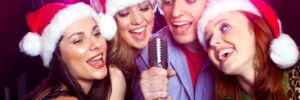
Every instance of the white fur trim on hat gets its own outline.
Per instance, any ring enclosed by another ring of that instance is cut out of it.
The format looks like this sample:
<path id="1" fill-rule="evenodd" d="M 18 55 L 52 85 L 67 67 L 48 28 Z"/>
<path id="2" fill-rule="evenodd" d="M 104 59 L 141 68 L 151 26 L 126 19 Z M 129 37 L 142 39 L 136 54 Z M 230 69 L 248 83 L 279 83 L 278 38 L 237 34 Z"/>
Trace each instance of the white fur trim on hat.
<path id="1" fill-rule="evenodd" d="M 40 36 L 36 33 L 34 33 L 28 32 L 23 38 L 19 44 L 20 51 L 30 56 L 36 56 L 40 54 L 41 49 L 40 40 Z"/>
<path id="2" fill-rule="evenodd" d="M 100 24 L 99 29 L 100 27 L 100 31 L 103 37 L 107 40 L 111 40 L 117 32 L 117 26 L 115 21 L 113 17 L 109 15 L 106 15 L 102 13 L 99 14 L 100 19 L 100 23 L 98 24 Z"/>
<path id="3" fill-rule="evenodd" d="M 141 3 L 147 0 L 107 0 L 106 3 L 106 14 L 108 14 L 113 16 L 119 11 L 131 6 Z"/>
<path id="4" fill-rule="evenodd" d="M 204 11 L 201 17 L 201 18 L 198 23 L 198 30 L 197 28 L 198 38 L 199 40 L 204 49 L 207 50 L 207 47 L 204 38 L 204 32 L 207 25 L 209 21 L 213 19 L 218 16 L 225 14 L 232 11 L 245 11 L 250 12 L 259 16 L 261 16 L 261 15 L 254 5 L 253 6 L 249 0 L 210 0 L 210 3 L 209 1 L 207 7 Z M 231 6 L 228 6 L 229 5 Z"/>
<path id="5" fill-rule="evenodd" d="M 281 33 L 279 37 L 273 40 L 270 46 L 270 56 L 274 63 L 275 63 L 279 66 L 277 67 L 284 69 L 294 65 L 297 62 L 299 54 L 296 43 L 293 41 L 291 37 L 283 33 Z"/>

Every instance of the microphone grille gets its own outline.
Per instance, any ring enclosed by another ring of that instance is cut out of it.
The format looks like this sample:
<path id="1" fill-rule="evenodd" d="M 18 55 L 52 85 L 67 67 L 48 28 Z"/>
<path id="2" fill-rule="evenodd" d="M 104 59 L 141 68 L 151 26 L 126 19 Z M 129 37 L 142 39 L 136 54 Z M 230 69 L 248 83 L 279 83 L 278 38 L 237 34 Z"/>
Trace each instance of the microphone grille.
<path id="1" fill-rule="evenodd" d="M 148 51 L 149 55 L 149 62 L 150 66 L 156 66 L 161 67 L 165 69 L 167 69 L 168 65 L 168 50 L 167 41 L 163 38 L 159 36 L 156 36 L 152 38 L 149 43 L 149 50 L 148 48 L 149 52 Z"/>

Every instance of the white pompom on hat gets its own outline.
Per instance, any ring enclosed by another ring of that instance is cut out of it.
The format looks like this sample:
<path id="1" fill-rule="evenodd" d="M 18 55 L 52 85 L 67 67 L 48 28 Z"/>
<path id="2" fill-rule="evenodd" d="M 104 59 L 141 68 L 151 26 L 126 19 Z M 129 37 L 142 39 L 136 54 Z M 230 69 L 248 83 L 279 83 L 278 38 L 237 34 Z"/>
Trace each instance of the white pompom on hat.
<path id="1" fill-rule="evenodd" d="M 26 34 L 22 39 L 19 44 L 20 51 L 28 55 L 32 56 L 36 56 L 40 55 L 43 61 L 43 65 L 48 68 L 54 51 L 57 46 L 57 44 L 59 40 L 63 35 L 68 26 L 80 19 L 87 17 L 93 17 L 96 22 L 99 26 L 99 19 L 97 14 L 90 6 L 83 3 L 78 3 L 70 5 L 65 5 L 61 3 L 54 3 L 46 5 L 33 13 L 29 13 L 26 17 L 27 23 L 31 31 Z"/>
<path id="2" fill-rule="evenodd" d="M 100 30 L 102 34 L 107 40 L 111 40 L 115 35 L 117 31 L 117 27 L 116 22 L 114 19 L 114 16 L 117 12 L 122 10 L 128 7 L 133 6 L 137 4 L 139 4 L 147 0 L 90 0 L 90 5 L 99 13 L 100 21 Z M 148 0 L 151 4 L 152 7 L 156 7 L 156 0 Z"/>
<path id="3" fill-rule="evenodd" d="M 201 18 L 198 23 L 198 27 L 197 31 L 199 40 L 204 49 L 207 50 L 206 42 L 204 38 L 204 34 L 205 28 L 210 20 L 211 20 L 216 17 L 229 12 L 234 11 L 244 11 L 252 13 L 259 16 L 263 17 L 269 26 L 272 31 L 275 38 L 271 43 L 270 48 L 270 56 L 273 62 L 279 66 L 277 67 L 284 69 L 284 68 L 288 68 L 292 66 L 296 63 L 298 59 L 299 53 L 297 46 L 293 39 L 286 34 L 282 33 L 281 29 L 281 25 L 279 20 L 276 14 L 273 10 L 268 4 L 261 0 L 210 0 L 208 3 L 207 7 L 203 13 Z"/>

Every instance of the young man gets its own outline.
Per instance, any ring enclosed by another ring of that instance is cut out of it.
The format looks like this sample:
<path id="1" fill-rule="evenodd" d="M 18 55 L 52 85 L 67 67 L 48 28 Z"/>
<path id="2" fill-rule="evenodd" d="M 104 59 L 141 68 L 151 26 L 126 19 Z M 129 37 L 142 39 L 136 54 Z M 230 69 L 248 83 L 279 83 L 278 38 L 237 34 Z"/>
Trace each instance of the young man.
<path id="1" fill-rule="evenodd" d="M 168 69 L 170 70 L 167 71 L 161 68 L 156 67 L 152 67 L 148 69 L 148 55 L 147 48 L 143 51 L 137 59 L 137 62 L 140 73 L 135 82 L 136 87 L 134 91 L 135 91 L 135 100 L 147 99 L 145 100 L 153 99 L 164 98 L 168 96 L 174 99 L 179 100 L 209 100 L 213 99 L 214 81 L 213 71 L 212 67 L 208 67 L 208 62 L 207 55 L 202 48 L 198 41 L 197 36 L 197 25 L 207 1 L 205 0 L 158 0 L 160 7 L 162 10 L 168 27 L 163 28 L 155 34 L 164 37 L 168 42 L 169 64 Z"/>

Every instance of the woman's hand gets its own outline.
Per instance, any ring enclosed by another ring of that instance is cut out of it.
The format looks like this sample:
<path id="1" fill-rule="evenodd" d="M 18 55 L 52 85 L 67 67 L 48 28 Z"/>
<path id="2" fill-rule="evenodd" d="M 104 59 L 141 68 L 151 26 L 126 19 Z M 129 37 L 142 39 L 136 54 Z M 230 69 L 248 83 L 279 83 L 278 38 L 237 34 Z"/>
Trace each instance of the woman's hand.
<path id="1" fill-rule="evenodd" d="M 168 82 L 169 82 L 168 78 L 173 76 L 177 73 L 173 70 L 168 70 L 168 71 L 162 68 L 156 67 L 151 67 L 150 69 L 142 72 L 141 79 L 140 83 L 142 92 L 143 95 L 145 100 L 149 100 L 165 98 L 168 96 Z M 168 98 L 169 99 L 171 99 L 170 95 Z"/>

